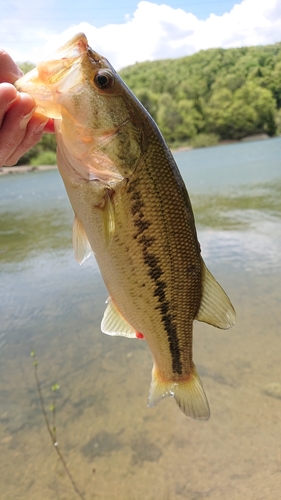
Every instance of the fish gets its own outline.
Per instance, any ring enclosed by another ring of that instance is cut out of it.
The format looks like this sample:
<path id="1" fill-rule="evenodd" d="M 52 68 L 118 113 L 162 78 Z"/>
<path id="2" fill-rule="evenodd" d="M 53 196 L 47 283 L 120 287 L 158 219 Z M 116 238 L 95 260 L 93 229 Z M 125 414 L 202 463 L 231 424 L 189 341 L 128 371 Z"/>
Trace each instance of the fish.
<path id="1" fill-rule="evenodd" d="M 222 329 L 233 327 L 236 320 L 235 311 L 227 295 L 207 268 L 201 255 L 192 207 L 187 190 L 173 156 L 154 120 L 123 81 L 107 59 L 91 49 L 84 34 L 80 33 L 16 82 L 16 88 L 33 96 L 37 105 L 36 112 L 53 119 L 57 143 L 57 164 L 74 212 L 73 243 L 76 260 L 82 264 L 93 252 L 109 294 L 101 326 L 101 331 L 108 335 L 144 339 L 147 343 L 153 358 L 152 378 L 147 406 L 154 407 L 162 398 L 173 397 L 184 414 L 194 419 L 205 420 L 210 416 L 209 404 L 193 359 L 193 321 L 198 320 Z"/>

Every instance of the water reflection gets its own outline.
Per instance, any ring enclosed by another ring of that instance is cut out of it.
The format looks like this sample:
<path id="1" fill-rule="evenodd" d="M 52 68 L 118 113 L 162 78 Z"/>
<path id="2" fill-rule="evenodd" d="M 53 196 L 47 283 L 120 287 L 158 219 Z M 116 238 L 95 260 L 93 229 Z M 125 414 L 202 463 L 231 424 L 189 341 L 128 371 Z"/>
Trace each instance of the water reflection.
<path id="1" fill-rule="evenodd" d="M 16 263 L 21 262 L 26 259 L 33 259 L 43 253 L 55 251 L 64 250 L 71 245 L 71 233 L 69 219 L 66 215 L 64 209 L 52 210 L 46 210 L 42 211 L 37 209 L 32 213 L 27 211 L 23 213 L 7 212 L 1 215 L 1 221 L 0 236 L 1 240 L 0 253 L 0 262 L 5 263 Z"/>
<path id="2" fill-rule="evenodd" d="M 70 224 L 73 217 L 69 202 L 66 197 L 63 185 L 57 171 L 49 171 L 24 174 L 12 176 L 6 176 L 0 179 L 1 198 L 0 205 L 1 220 L 0 225 L 0 263 L 5 264 L 16 264 L 27 260 L 40 258 L 43 254 L 68 249 L 71 244 L 71 237 Z"/>
<path id="3" fill-rule="evenodd" d="M 270 269 L 281 269 L 281 178 L 277 178 L 274 182 L 254 183 L 249 186 L 242 185 L 234 191 L 230 188 L 227 194 L 193 194 L 192 199 L 202 252 L 207 262 L 210 261 L 214 264 L 228 265 L 233 267 L 240 272 L 253 269 L 258 272 L 266 272 Z"/>
<path id="4" fill-rule="evenodd" d="M 198 194 L 196 193 L 192 195 L 192 201 L 197 222 L 199 226 L 208 227 L 214 229 L 223 230 L 236 229 L 243 230 L 254 229 L 258 232 L 262 230 L 263 223 L 270 222 L 274 224 L 280 222 L 281 214 L 281 177 L 274 181 L 247 185 L 242 184 L 235 190 L 229 189 L 224 193 Z"/>

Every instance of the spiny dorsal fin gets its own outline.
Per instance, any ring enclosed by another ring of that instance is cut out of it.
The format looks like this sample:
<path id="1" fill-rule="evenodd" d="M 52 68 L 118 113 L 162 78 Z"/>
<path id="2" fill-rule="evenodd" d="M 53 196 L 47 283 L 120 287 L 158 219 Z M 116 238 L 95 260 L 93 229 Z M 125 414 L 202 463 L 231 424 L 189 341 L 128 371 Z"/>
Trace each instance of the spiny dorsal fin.
<path id="1" fill-rule="evenodd" d="M 103 208 L 103 223 L 104 231 L 105 245 L 107 249 L 110 245 L 112 241 L 115 231 L 115 214 L 114 205 L 111 199 L 110 194 L 107 190 L 105 196 L 105 204 Z"/>
<path id="2" fill-rule="evenodd" d="M 152 372 L 152 380 L 150 389 L 148 406 L 151 407 L 157 404 L 162 399 L 166 397 L 174 397 L 180 409 L 185 415 L 198 420 L 208 420 L 210 415 L 210 411 L 207 399 L 201 381 L 194 364 L 192 364 L 192 370 L 189 376 L 186 380 L 170 381 L 166 381 L 162 380 L 155 365 L 154 366 Z"/>
<path id="3" fill-rule="evenodd" d="M 89 257 L 92 252 L 92 250 L 89 242 L 84 228 L 82 224 L 79 220 L 75 214 L 73 226 L 73 246 L 76 259 L 80 265 Z"/>
<path id="4" fill-rule="evenodd" d="M 110 296 L 107 301 L 108 303 L 102 320 L 101 327 L 102 332 L 109 335 L 114 336 L 124 336 L 130 338 L 137 338 L 135 330 L 126 321 L 120 314 Z"/>
<path id="5" fill-rule="evenodd" d="M 201 304 L 195 319 L 212 325 L 222 329 L 227 329 L 233 326 L 236 321 L 236 313 L 228 297 L 224 291 L 207 268 L 203 260 L 202 261 L 202 283 L 203 283 Z"/>

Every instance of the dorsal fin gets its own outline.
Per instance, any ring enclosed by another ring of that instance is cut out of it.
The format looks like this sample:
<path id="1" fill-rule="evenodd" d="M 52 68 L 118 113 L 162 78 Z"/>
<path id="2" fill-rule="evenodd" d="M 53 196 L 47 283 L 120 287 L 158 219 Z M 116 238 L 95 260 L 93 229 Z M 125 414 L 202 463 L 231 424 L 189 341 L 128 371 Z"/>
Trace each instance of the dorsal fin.
<path id="1" fill-rule="evenodd" d="M 92 252 L 92 250 L 85 231 L 84 227 L 75 214 L 73 226 L 73 246 L 76 259 L 80 265 L 89 257 Z"/>
<path id="2" fill-rule="evenodd" d="M 107 301 L 107 306 L 102 320 L 101 327 L 102 332 L 109 335 L 114 336 L 124 336 L 130 338 L 137 338 L 136 332 L 130 324 L 126 322 L 126 321 L 119 312 L 111 298 L 109 297 Z"/>
<path id="3" fill-rule="evenodd" d="M 196 319 L 222 329 L 227 329 L 233 326 L 236 321 L 236 313 L 228 297 L 224 291 L 207 268 L 203 260 L 202 261 L 202 297 L 200 307 L 197 314 Z"/>

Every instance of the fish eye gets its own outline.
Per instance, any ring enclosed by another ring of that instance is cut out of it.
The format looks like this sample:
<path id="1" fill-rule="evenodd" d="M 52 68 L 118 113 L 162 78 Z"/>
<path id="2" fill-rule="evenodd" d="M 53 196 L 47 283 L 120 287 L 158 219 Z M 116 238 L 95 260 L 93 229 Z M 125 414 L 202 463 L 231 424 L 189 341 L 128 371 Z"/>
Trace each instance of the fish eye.
<path id="1" fill-rule="evenodd" d="M 114 78 L 112 74 L 110 72 L 106 71 L 101 71 L 97 73 L 94 78 L 94 82 L 99 89 L 106 90 L 112 87 L 114 83 Z"/>

